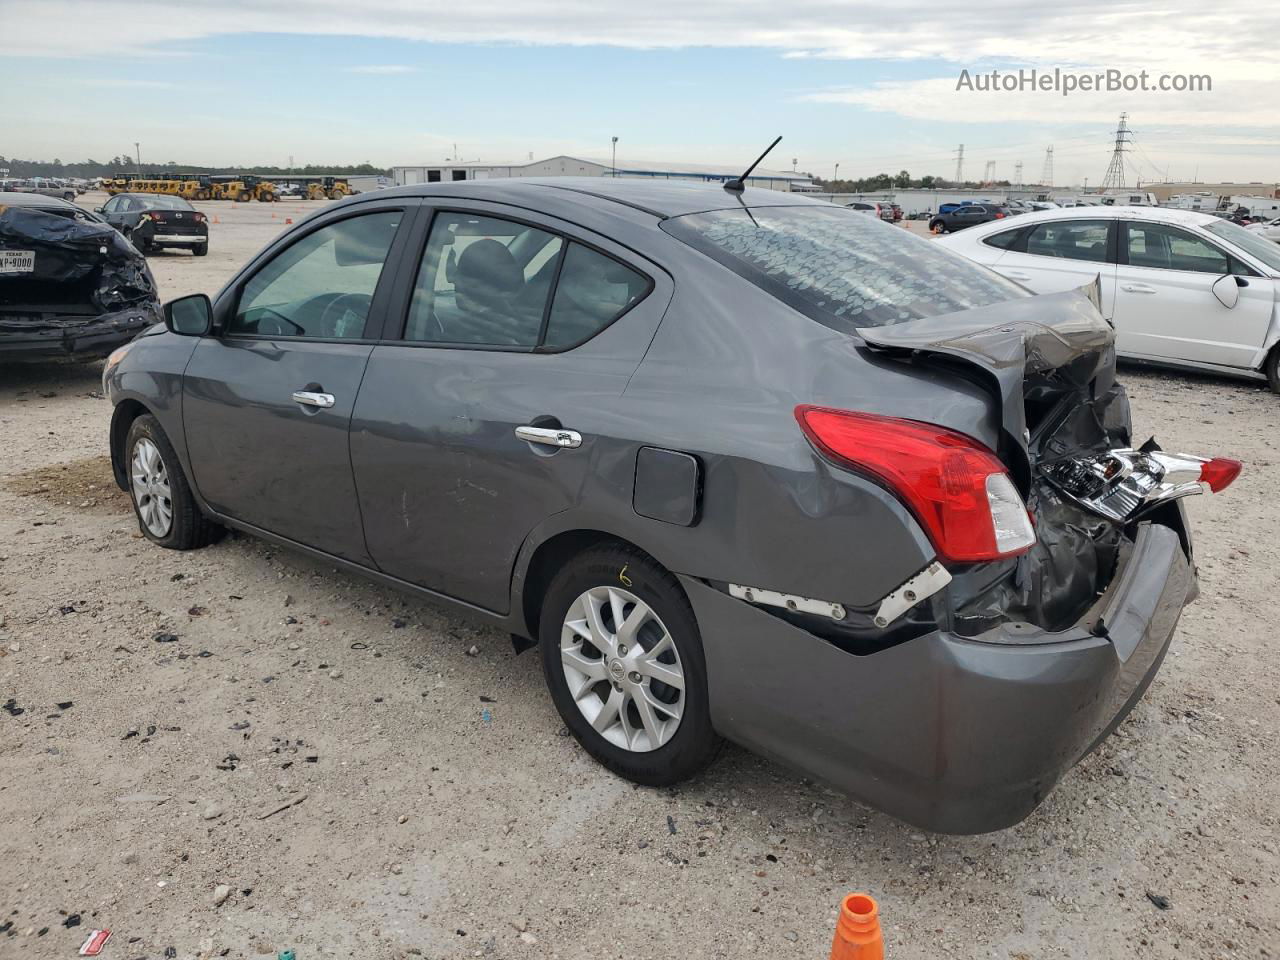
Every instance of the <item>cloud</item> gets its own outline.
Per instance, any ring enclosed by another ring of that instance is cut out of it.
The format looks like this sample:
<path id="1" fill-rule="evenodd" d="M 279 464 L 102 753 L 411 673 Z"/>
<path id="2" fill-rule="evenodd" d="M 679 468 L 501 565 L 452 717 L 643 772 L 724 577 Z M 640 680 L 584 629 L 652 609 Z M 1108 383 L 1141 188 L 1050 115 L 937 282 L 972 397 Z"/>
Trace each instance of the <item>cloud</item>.
<path id="1" fill-rule="evenodd" d="M 1280 135 L 1274 105 L 1280 98 L 1280 46 L 1240 39 L 1280 35 L 1280 7 L 1239 0 L 1068 0 L 1032 5 L 1023 0 L 901 0 L 888 11 L 881 0 L 795 0 L 781 7 L 775 0 L 650 0 L 642 5 L 614 0 L 471 0 L 464 4 L 427 0 L 365 0 L 355 9 L 345 0 L 184 0 L 181 16 L 172 16 L 172 0 L 0 0 L 0 57 L 88 58 L 161 57 L 188 52 L 202 39 L 239 35 L 330 36 L 473 45 L 538 47 L 599 46 L 633 49 L 747 48 L 787 58 L 826 61 L 828 74 L 842 61 L 861 61 L 846 85 L 780 94 L 830 107 L 830 122 L 839 124 L 846 105 L 850 124 L 867 121 L 858 111 L 876 111 L 916 121 L 921 158 L 944 171 L 956 122 L 1008 126 L 1010 141 L 1056 142 L 1060 171 L 1075 150 L 1086 167 L 1106 163 L 1106 146 L 1096 132 L 1111 127 L 1121 110 L 1129 111 L 1147 152 L 1163 141 L 1178 158 L 1200 149 L 1208 157 L 1253 156 L 1262 166 L 1264 146 L 1247 146 L 1243 136 Z M 958 72 L 1025 67 L 1212 75 L 1213 92 L 1174 94 L 986 94 L 954 90 Z M 413 69 L 396 64 L 348 67 L 348 72 L 393 76 Z M 1075 146 L 1063 141 L 1086 125 L 1095 132 Z M 1008 151 L 1037 167 L 1025 143 Z M 1226 136 L 1218 155 L 1202 134 Z M 886 63 L 879 82 L 854 83 Z M 693 145 L 675 146 L 672 156 L 687 156 Z"/>
<path id="2" fill-rule="evenodd" d="M 1125 107 L 1139 113 L 1134 97 L 1077 94 L 1073 97 L 956 94 L 953 81 L 962 66 L 974 72 L 994 65 L 1212 74 L 1213 93 L 1141 97 L 1140 112 L 1162 123 L 1267 125 L 1280 90 L 1280 46 L 1254 43 L 1244 54 L 1239 41 L 1241 24 L 1254 36 L 1280 36 L 1280 6 L 1258 6 L 1250 0 L 1162 0 L 1158 11 L 1153 3 L 1075 0 L 1032 6 L 1021 0 L 985 0 L 960 11 L 952 0 L 905 0 L 894 7 L 892 29 L 887 29 L 882 0 L 793 0 L 783 12 L 774 0 L 651 0 L 643 5 L 611 0 L 480 0 L 445 5 L 438 0 L 364 0 L 354 16 L 345 0 L 185 0 L 182 17 L 171 16 L 170 0 L 0 0 L 5 25 L 0 54 L 12 56 L 77 57 L 164 55 L 202 38 L 235 34 L 329 35 L 464 44 L 546 46 L 601 45 L 636 49 L 714 47 L 770 49 L 783 57 L 834 60 L 911 61 L 936 64 L 935 75 L 914 81 L 811 92 L 809 100 L 889 111 L 925 120 L 964 120 L 967 116 L 1043 122 L 1109 122 Z M 387 76 L 415 70 L 401 63 L 346 67 L 347 72 Z"/>
<path id="3" fill-rule="evenodd" d="M 377 64 L 369 65 L 354 66 L 343 68 L 343 72 L 359 74 L 380 75 L 397 75 L 414 73 L 418 72 L 418 68 L 414 66 L 401 64 Z"/>
<path id="4" fill-rule="evenodd" d="M 600 45 L 640 49 L 696 47 L 750 47 L 776 50 L 785 55 L 842 59 L 944 59 L 952 62 L 1013 59 L 1113 65 L 1167 53 L 1215 60 L 1241 58 L 1239 25 L 1248 23 L 1251 36 L 1272 36 L 1280 25 L 1280 10 L 1236 0 L 1207 5 L 1200 0 L 1164 0 L 1157 11 L 1150 3 L 1116 3 L 1112 0 L 1070 0 L 1033 7 L 1020 0 L 992 0 L 961 10 L 950 0 L 906 0 L 894 6 L 891 25 L 880 0 L 794 0 L 783 9 L 773 0 L 652 0 L 644 5 L 605 0 L 473 0 L 466 4 L 396 0 L 365 0 L 354 15 L 346 0 L 185 0 L 178 18 L 167 0 L 0 0 L 6 15 L 1 51 L 14 56 L 92 56 L 230 34 L 263 33 L 378 37 L 467 44 Z M 1254 45 L 1246 57 L 1275 63 L 1267 44 Z"/>

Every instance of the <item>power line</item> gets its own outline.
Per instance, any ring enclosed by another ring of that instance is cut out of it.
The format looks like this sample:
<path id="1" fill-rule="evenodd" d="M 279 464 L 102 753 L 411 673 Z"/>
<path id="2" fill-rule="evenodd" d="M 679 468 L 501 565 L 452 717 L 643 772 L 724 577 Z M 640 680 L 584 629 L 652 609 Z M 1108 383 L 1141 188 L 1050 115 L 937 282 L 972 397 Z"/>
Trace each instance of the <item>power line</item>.
<path id="1" fill-rule="evenodd" d="M 1163 180 L 1168 180 L 1167 168 L 1162 169 L 1153 161 L 1149 157 L 1145 152 L 1140 144 L 1135 139 L 1134 145 L 1138 152 L 1150 168 L 1155 171 L 1158 177 Z"/>

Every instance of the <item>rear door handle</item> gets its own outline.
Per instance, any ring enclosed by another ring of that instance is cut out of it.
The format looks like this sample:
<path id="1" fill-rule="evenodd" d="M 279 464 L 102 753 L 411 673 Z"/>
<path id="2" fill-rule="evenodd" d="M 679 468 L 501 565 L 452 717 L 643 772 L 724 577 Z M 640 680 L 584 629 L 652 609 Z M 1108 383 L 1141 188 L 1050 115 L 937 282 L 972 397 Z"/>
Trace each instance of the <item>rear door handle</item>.
<path id="1" fill-rule="evenodd" d="M 1121 289 L 1127 292 L 1143 294 L 1154 294 L 1158 291 L 1153 287 L 1143 284 L 1122 284 Z"/>
<path id="2" fill-rule="evenodd" d="M 302 390 L 291 393 L 293 401 L 299 404 L 321 408 L 330 408 L 334 406 L 336 401 L 332 394 Z"/>
<path id="3" fill-rule="evenodd" d="M 581 446 L 582 438 L 578 432 L 561 428 L 548 428 L 525 425 L 515 428 L 515 434 L 518 438 L 527 442 L 566 448 L 576 448 Z"/>

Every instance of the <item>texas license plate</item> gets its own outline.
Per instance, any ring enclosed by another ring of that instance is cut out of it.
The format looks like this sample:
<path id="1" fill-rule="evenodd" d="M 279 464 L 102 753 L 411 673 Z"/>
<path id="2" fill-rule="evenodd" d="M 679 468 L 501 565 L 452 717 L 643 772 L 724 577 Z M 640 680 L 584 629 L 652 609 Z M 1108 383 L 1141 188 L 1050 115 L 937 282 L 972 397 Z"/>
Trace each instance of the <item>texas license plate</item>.
<path id="1" fill-rule="evenodd" d="M 20 250 L 0 250 L 0 274 L 8 274 L 31 273 L 34 269 L 35 252 Z"/>

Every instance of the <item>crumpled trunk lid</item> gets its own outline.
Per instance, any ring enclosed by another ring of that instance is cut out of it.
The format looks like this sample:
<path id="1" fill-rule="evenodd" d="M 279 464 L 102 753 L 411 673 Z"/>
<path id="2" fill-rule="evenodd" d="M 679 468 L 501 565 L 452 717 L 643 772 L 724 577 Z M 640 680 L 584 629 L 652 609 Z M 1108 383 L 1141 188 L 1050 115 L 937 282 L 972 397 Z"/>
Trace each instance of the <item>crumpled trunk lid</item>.
<path id="1" fill-rule="evenodd" d="M 906 357 L 910 356 L 934 362 L 959 362 L 984 379 L 998 401 L 1003 438 L 1000 451 L 1024 497 L 1029 491 L 1031 475 L 1046 424 L 1057 414 L 1070 415 L 1073 400 L 1088 400 L 1107 395 L 1115 385 L 1114 331 L 1099 313 L 1097 282 L 1075 290 L 1016 300 L 964 312 L 857 330 L 870 346 Z M 1128 431 L 1127 401 L 1113 426 Z M 1069 440 L 1054 447 L 1065 453 L 1072 445 Z M 1093 440 L 1102 440 L 1104 431 L 1091 430 Z"/>
<path id="2" fill-rule="evenodd" d="M 1106 516 L 1063 488 L 1062 479 L 1073 474 L 1076 464 L 1089 463 L 1131 443 L 1128 397 L 1115 379 L 1114 331 L 1099 312 L 1097 282 L 1075 290 L 1016 300 L 966 312 L 858 330 L 872 350 L 905 360 L 950 368 L 983 382 L 990 390 L 1000 424 L 999 456 L 1007 465 L 1036 524 L 1037 541 L 1029 551 L 1016 558 L 957 571 L 951 589 L 958 631 L 973 634 L 1001 622 L 1020 620 L 1054 631 L 1076 623 L 1108 587 L 1123 551 L 1132 546 L 1134 531 L 1128 517 Z"/>

